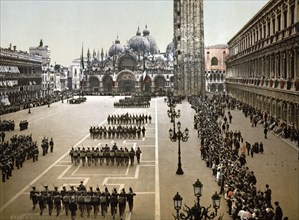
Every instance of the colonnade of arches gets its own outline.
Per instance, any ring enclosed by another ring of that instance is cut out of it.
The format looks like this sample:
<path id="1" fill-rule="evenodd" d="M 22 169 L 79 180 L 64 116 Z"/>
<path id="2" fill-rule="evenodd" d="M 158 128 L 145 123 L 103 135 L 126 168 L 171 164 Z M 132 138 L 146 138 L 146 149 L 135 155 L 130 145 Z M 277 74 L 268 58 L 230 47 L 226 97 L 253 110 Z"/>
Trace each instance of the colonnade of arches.
<path id="1" fill-rule="evenodd" d="M 237 99 L 246 103 L 263 112 L 265 111 L 266 112 L 270 115 L 278 119 L 280 119 L 288 124 L 294 124 L 295 128 L 299 129 L 299 104 L 294 102 L 287 101 L 279 98 L 276 98 L 255 93 L 254 92 L 242 91 L 239 90 L 234 92 L 234 89 L 230 89 L 230 92 L 232 92 L 234 97 Z"/>
<path id="2" fill-rule="evenodd" d="M 167 91 L 169 87 L 169 84 L 163 75 L 159 75 L 151 77 L 146 75 L 143 80 L 143 75 L 137 79 L 136 75 L 132 72 L 128 71 L 124 71 L 119 73 L 116 77 L 107 74 L 101 77 L 99 76 L 90 76 L 88 80 L 88 84 L 86 89 L 93 92 L 110 92 L 131 93 L 144 91 L 145 92 L 152 92 L 156 91 L 158 92 Z"/>

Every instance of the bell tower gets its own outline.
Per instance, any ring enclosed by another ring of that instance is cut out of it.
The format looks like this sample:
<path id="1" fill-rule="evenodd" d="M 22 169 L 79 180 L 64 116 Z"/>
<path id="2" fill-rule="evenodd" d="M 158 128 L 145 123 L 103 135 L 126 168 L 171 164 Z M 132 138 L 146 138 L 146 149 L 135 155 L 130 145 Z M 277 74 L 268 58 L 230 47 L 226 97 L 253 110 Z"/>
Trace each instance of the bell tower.
<path id="1" fill-rule="evenodd" d="M 204 49 L 204 33 L 203 10 L 203 0 L 174 0 L 173 14 L 174 16 L 174 45 L 175 49 L 174 56 L 174 95 L 196 95 L 200 93 L 205 94 L 205 72 Z"/>

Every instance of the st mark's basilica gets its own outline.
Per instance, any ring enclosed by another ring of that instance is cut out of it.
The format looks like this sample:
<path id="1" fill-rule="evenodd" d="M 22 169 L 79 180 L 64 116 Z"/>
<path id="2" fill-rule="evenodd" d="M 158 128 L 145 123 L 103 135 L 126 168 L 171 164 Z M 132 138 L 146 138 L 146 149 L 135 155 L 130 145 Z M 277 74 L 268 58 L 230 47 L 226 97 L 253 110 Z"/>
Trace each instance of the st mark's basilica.
<path id="1" fill-rule="evenodd" d="M 151 34 L 149 29 L 145 25 L 145 29 L 141 32 L 139 27 L 138 27 L 135 35 L 128 40 L 127 45 L 123 45 L 117 36 L 117 38 L 107 52 L 104 53 L 103 49 L 97 53 L 94 49 L 91 53 L 89 49 L 86 54 L 86 58 L 82 48 L 82 57 L 73 61 L 76 65 L 71 66 L 72 79 L 74 79 L 82 77 L 82 80 L 74 81 L 75 83 L 79 83 L 79 85 L 72 86 L 73 88 L 80 87 L 87 93 L 111 94 L 112 93 L 136 93 L 140 92 L 162 94 L 172 91 L 173 87 L 173 42 L 168 45 L 165 52 L 161 54 L 155 39 Z"/>

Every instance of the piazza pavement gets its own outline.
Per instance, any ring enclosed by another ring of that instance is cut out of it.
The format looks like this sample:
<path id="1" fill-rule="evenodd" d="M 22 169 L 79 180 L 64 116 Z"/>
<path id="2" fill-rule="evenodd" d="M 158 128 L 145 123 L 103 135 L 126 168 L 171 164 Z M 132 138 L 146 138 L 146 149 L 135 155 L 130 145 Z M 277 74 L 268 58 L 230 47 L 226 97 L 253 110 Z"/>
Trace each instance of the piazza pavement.
<path id="1" fill-rule="evenodd" d="M 48 185 L 50 190 L 55 186 L 78 185 L 82 180 L 86 186 L 98 187 L 103 190 L 105 184 L 110 190 L 114 187 L 119 189 L 132 187 L 133 191 L 137 194 L 134 200 L 134 209 L 132 213 L 126 210 L 125 220 L 163 220 L 174 219 L 173 197 L 178 191 L 183 198 L 183 203 L 192 207 L 196 198 L 193 193 L 193 184 L 198 178 L 203 184 L 203 195 L 200 201 L 202 206 L 210 206 L 212 194 L 220 191 L 210 168 L 206 167 L 205 162 L 200 159 L 200 142 L 197 136 L 197 132 L 193 127 L 193 121 L 194 111 L 185 99 L 182 104 L 178 104 L 176 108 L 181 110 L 181 117 L 176 120 L 181 122 L 183 129 L 188 128 L 190 133 L 189 141 L 181 143 L 183 175 L 176 175 L 178 156 L 178 143 L 169 141 L 168 130 L 173 127 L 167 115 L 168 106 L 164 101 L 164 97 L 152 98 L 150 108 L 114 108 L 113 103 L 124 97 L 98 96 L 87 96 L 87 102 L 80 104 L 70 104 L 58 102 L 52 104 L 49 108 L 45 106 L 31 108 L 31 114 L 26 110 L 0 116 L 2 120 L 14 120 L 17 128 L 12 132 L 6 132 L 6 140 L 14 135 L 31 134 L 33 139 L 38 142 L 40 153 L 39 160 L 34 163 L 30 160 L 25 162 L 23 168 L 13 170 L 13 176 L 6 182 L 0 182 L 0 219 L 71 219 L 62 212 L 59 217 L 51 216 L 45 210 L 43 216 L 39 216 L 39 210 L 32 210 L 32 204 L 29 198 L 30 186 L 36 186 L 39 190 L 43 189 L 42 185 Z M 260 125 L 254 129 L 240 110 L 232 110 L 233 119 L 230 130 L 240 130 L 245 141 L 252 143 L 263 141 L 265 154 L 255 154 L 253 158 L 247 156 L 247 165 L 255 174 L 257 178 L 257 190 L 265 190 L 265 184 L 269 184 L 272 191 L 272 201 L 279 201 L 285 215 L 291 220 L 299 220 L 298 209 L 298 149 L 295 144 L 281 138 L 269 131 L 268 139 L 263 138 L 263 129 Z M 111 146 L 116 142 L 118 146 L 140 148 L 142 152 L 141 162 L 132 166 L 74 166 L 70 160 L 69 153 L 70 147 L 93 147 L 107 145 Z M 92 139 L 89 134 L 89 128 L 93 125 L 107 125 L 106 117 L 110 114 L 123 114 L 127 112 L 131 114 L 151 114 L 152 122 L 145 125 L 146 131 L 146 137 L 138 140 L 132 139 Z M 54 143 L 54 152 L 42 157 L 40 145 L 44 137 L 49 138 L 53 137 Z M 226 203 L 222 195 L 221 207 L 217 212 L 224 215 L 223 219 L 231 219 L 226 212 Z M 20 131 L 18 124 L 22 120 L 28 120 L 29 126 L 27 130 Z M 77 213 L 77 219 L 84 219 Z M 105 219 L 112 219 L 109 213 Z M 96 219 L 104 219 L 101 215 Z"/>

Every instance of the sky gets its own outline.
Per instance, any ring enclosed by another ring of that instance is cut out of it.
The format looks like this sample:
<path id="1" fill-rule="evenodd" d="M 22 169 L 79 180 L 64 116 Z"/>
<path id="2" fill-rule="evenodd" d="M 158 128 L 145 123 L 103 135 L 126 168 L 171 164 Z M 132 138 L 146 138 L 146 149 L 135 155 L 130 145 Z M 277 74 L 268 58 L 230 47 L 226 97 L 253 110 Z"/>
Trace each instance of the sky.
<path id="1" fill-rule="evenodd" d="M 8 48 L 10 43 L 17 46 L 17 50 L 29 51 L 29 47 L 38 46 L 41 39 L 51 50 L 51 64 L 55 63 L 67 66 L 71 65 L 72 60 L 80 57 L 83 44 L 85 54 L 88 48 L 97 52 L 103 48 L 104 52 L 108 51 L 114 41 L 118 38 L 121 44 L 125 45 L 131 37 L 135 36 L 138 26 L 142 32 L 147 24 L 150 35 L 154 37 L 161 52 L 165 52 L 167 45 L 173 40 L 173 0 L 167 0 L 58 0 L 0 0 L 0 47 L 4 48 Z M 204 0 L 204 22 L 205 44 L 207 46 L 218 44 L 226 44 L 259 10 L 269 1 L 261 0 Z"/>

